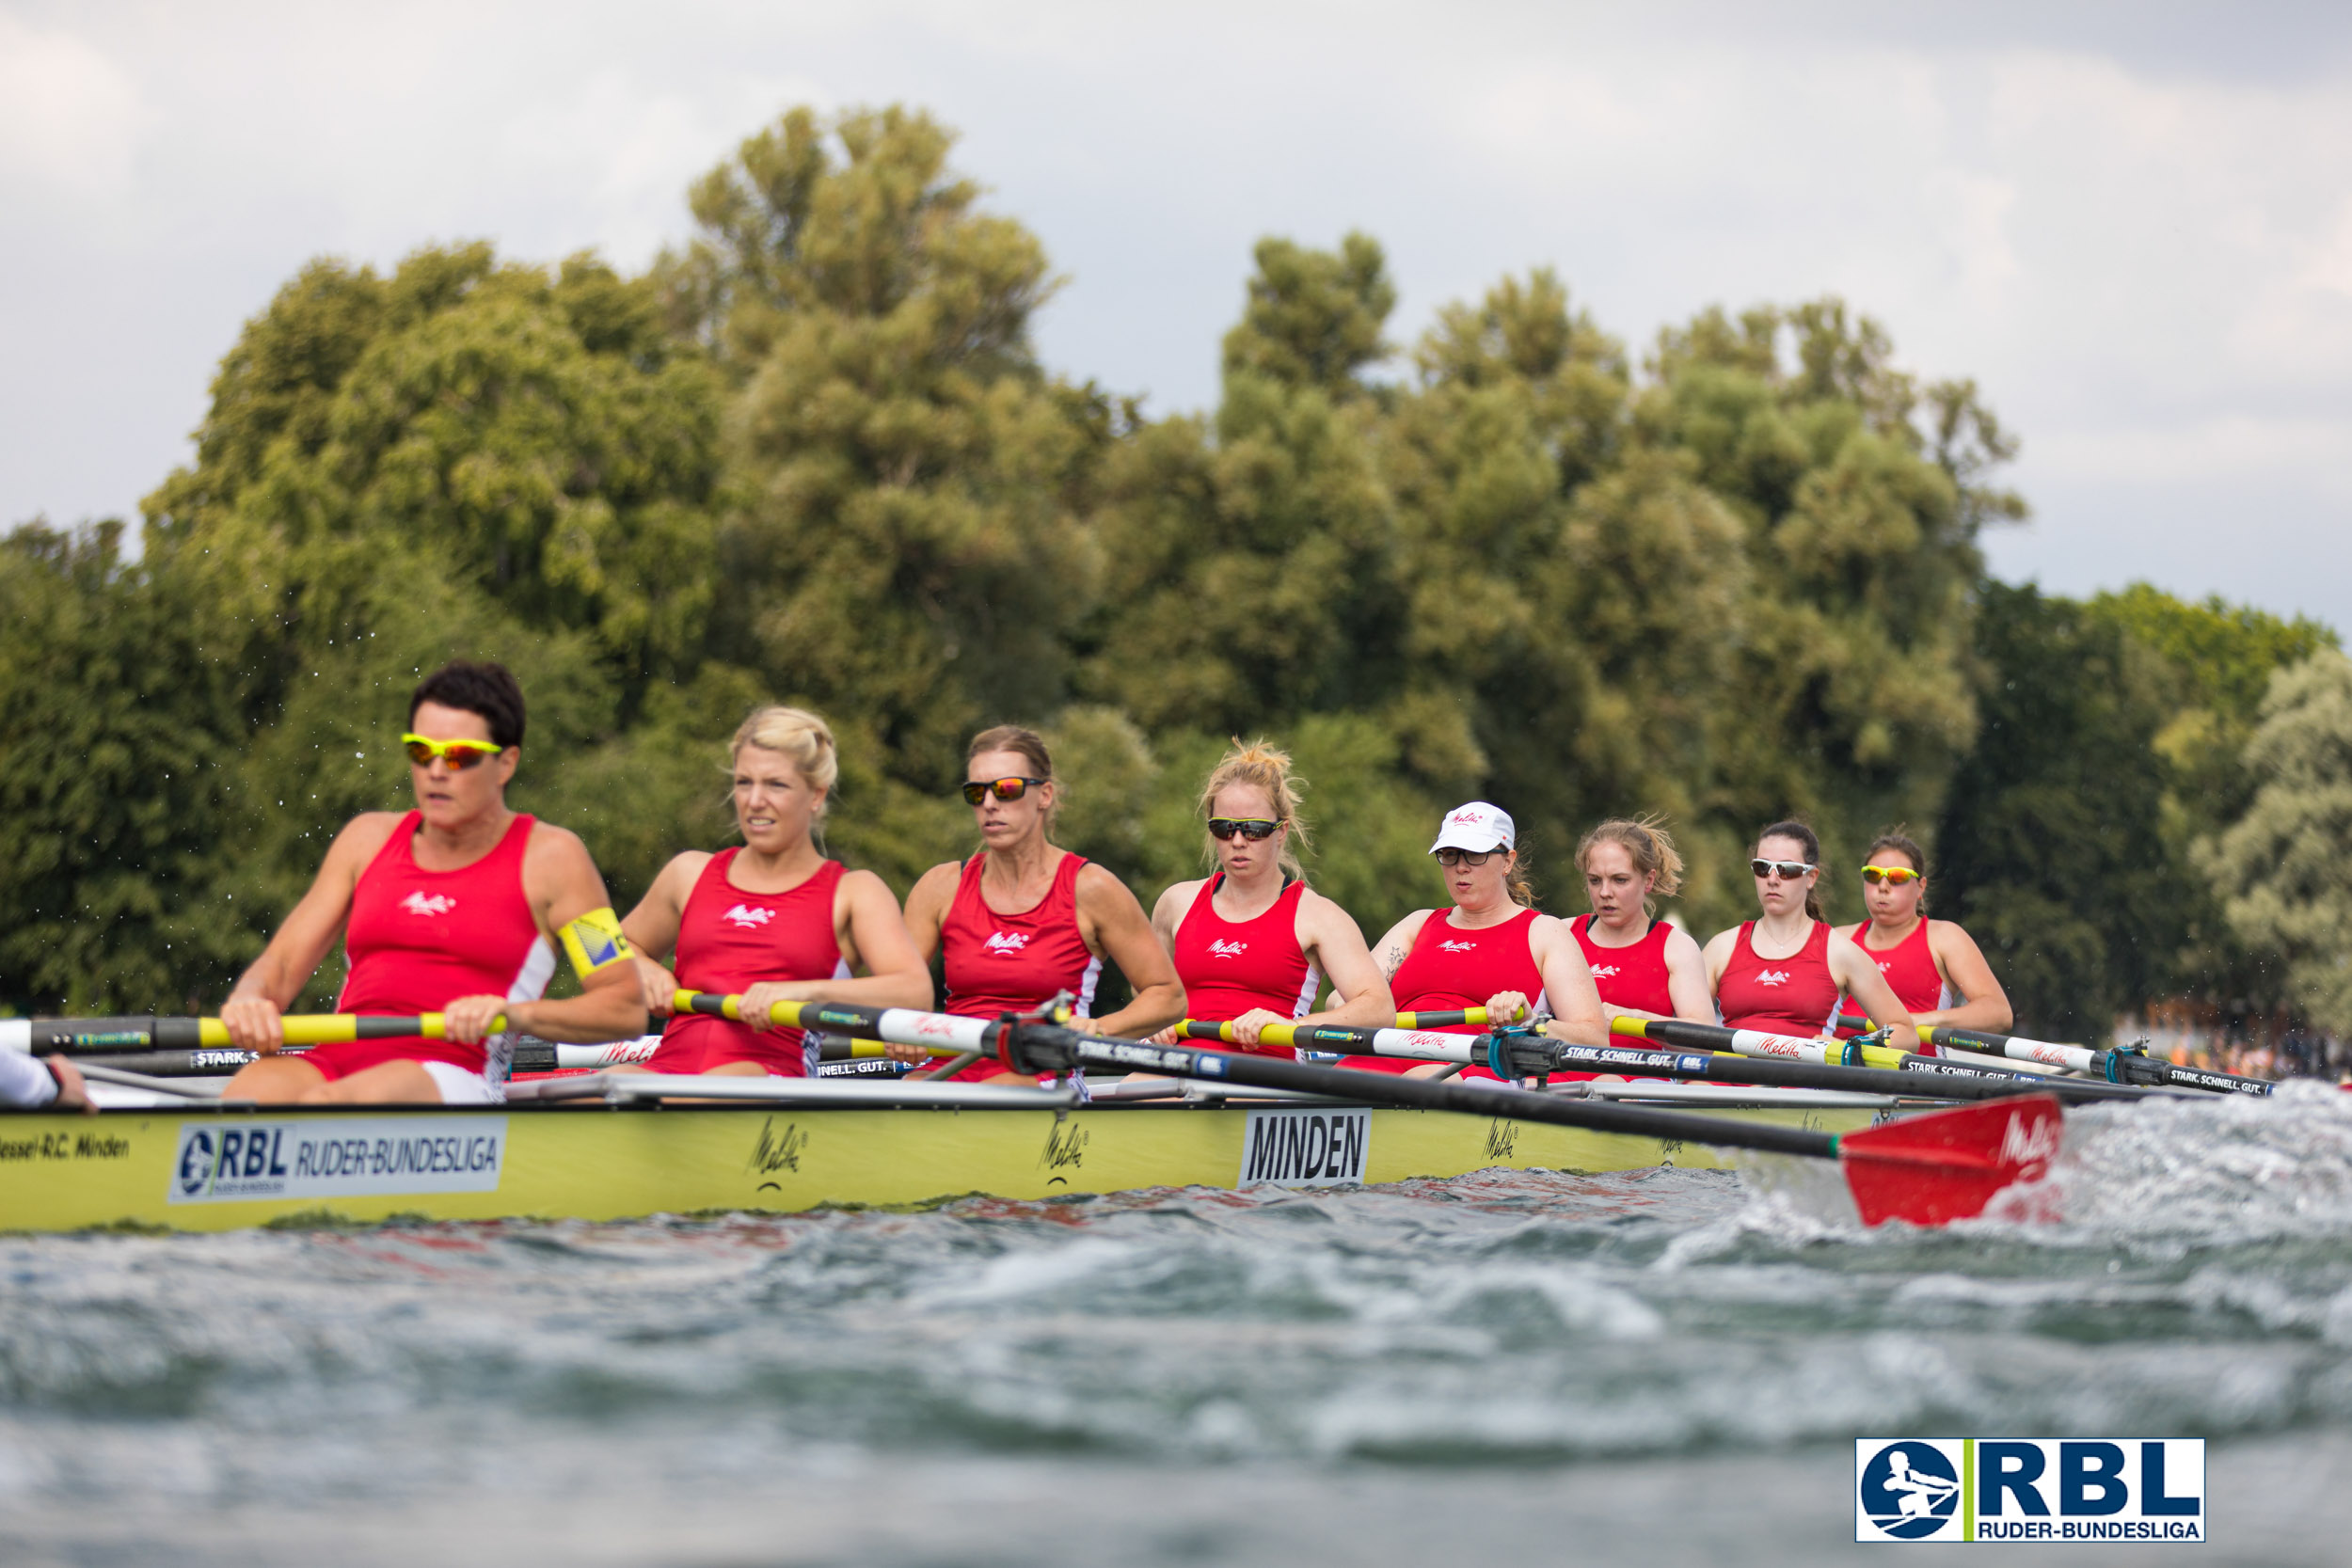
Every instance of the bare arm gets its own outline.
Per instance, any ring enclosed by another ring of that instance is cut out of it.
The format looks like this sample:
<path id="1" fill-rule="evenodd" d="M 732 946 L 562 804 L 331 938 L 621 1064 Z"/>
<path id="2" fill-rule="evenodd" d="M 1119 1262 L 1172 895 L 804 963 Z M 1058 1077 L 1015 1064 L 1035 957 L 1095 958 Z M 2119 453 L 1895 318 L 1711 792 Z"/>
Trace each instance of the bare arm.
<path id="1" fill-rule="evenodd" d="M 837 938 L 843 938 L 853 966 L 866 973 L 850 978 L 762 983 L 747 987 L 740 1010 L 747 1022 L 765 1021 L 778 1001 L 826 1001 L 864 1006 L 929 1009 L 933 999 L 930 966 L 920 958 L 895 899 L 880 878 L 867 870 L 846 871 L 836 888 L 834 915 Z M 755 1027 L 773 1027 L 771 1023 L 755 1022 Z"/>
<path id="2" fill-rule="evenodd" d="M 1736 927 L 1719 933 L 1708 942 L 1702 955 L 1708 990 L 1710 1002 L 1719 996 L 1721 982 L 1734 950 L 1740 928 Z M 1710 1010 L 1710 1017 L 1719 1007 Z"/>
<path id="3" fill-rule="evenodd" d="M 1172 956 L 1179 927 L 1203 884 L 1203 879 L 1170 884 L 1155 902 L 1152 916 L 1152 929 L 1164 949 Z"/>
<path id="4" fill-rule="evenodd" d="M 1873 960 L 1850 940 L 1832 934 L 1829 941 L 1827 957 L 1831 974 L 1851 998 L 1860 1003 L 1874 1025 L 1893 1027 L 1902 1049 L 1916 1049 L 1912 1037 L 1914 1019 L 1899 1002 Z"/>
<path id="5" fill-rule="evenodd" d="M 443 1005 L 449 1037 L 463 1040 L 481 1039 L 498 1016 L 504 1015 L 509 1029 L 561 1043 L 596 1043 L 637 1037 L 645 1031 L 647 1015 L 636 964 L 627 958 L 607 962 L 580 975 L 581 995 L 556 1001 L 515 1001 L 485 995 L 459 998 Z M 561 948 L 560 934 L 564 927 L 592 911 L 610 909 L 610 895 L 584 845 L 570 832 L 541 822 L 533 826 L 523 864 L 523 889 L 541 923 L 543 934 Z"/>
<path id="6" fill-rule="evenodd" d="M 1435 911 L 1427 909 L 1409 913 L 1398 921 L 1372 949 L 1377 968 L 1384 980 L 1391 981 L 1410 952 L 1422 925 Z"/>
<path id="7" fill-rule="evenodd" d="M 1338 1006 L 1300 1018 L 1300 1023 L 1377 1028 L 1393 1026 L 1396 1009 L 1386 974 L 1375 960 L 1354 918 L 1334 901 L 1309 890 L 1301 897 L 1297 924 L 1299 941 L 1343 1002 Z"/>
<path id="8" fill-rule="evenodd" d="M 673 858 L 622 925 L 632 948 L 647 1010 L 654 1019 L 671 1017 L 676 983 L 673 970 L 666 966 L 675 950 L 686 899 L 712 856 L 706 851 L 686 851 Z"/>
<path id="9" fill-rule="evenodd" d="M 941 929 L 962 870 L 961 863 L 951 862 L 936 865 L 920 878 L 907 897 L 903 920 L 918 958 L 927 969 L 938 958 L 941 943 Z"/>
<path id="10" fill-rule="evenodd" d="M 1135 990 L 1134 1000 L 1125 1007 L 1094 1022 L 1100 1034 L 1138 1037 L 1178 1021 L 1184 1014 L 1184 993 L 1167 950 L 1162 946 L 1135 895 L 1112 872 L 1090 863 L 1078 875 L 1076 893 L 1081 929 L 1090 947 L 1116 962 Z"/>
<path id="11" fill-rule="evenodd" d="M 1609 1042 L 1609 1028 L 1590 969 L 1565 923 L 1546 915 L 1535 921 L 1529 936 L 1531 952 L 1543 977 L 1545 991 L 1555 1012 L 1545 1032 L 1552 1037 L 1579 1044 L 1604 1045 Z"/>
<path id="12" fill-rule="evenodd" d="M 1916 1014 L 1916 1023 L 2006 1033 L 2014 1025 L 2013 1008 L 1973 938 L 1958 924 L 1945 921 L 1930 921 L 1930 945 L 1950 988 L 1964 999 L 1960 1006 Z"/>
<path id="13" fill-rule="evenodd" d="M 222 1006 L 221 1016 L 234 1046 L 269 1054 L 284 1043 L 280 1013 L 299 994 L 345 927 L 358 877 L 389 838 L 403 817 L 397 813 L 369 813 L 351 819 L 330 847 L 312 883 L 273 936 L 262 956 L 245 972 Z"/>

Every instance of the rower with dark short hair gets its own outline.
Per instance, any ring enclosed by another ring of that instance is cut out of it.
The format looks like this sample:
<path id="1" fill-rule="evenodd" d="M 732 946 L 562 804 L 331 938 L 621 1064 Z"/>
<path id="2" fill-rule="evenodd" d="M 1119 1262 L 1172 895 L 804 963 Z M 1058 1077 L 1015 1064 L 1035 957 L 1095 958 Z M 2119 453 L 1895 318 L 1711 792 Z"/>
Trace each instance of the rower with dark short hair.
<path id="1" fill-rule="evenodd" d="M 1135 1037 L 1182 1019 L 1184 993 L 1134 893 L 1112 872 L 1052 843 L 1049 832 L 1060 791 L 1043 738 L 1020 725 L 1001 725 L 976 736 L 967 752 L 967 779 L 960 790 L 973 810 L 983 846 L 969 861 L 934 865 L 913 887 L 904 909 L 907 924 L 923 960 L 941 959 L 947 1013 L 987 1019 L 1031 1010 L 1064 990 L 1077 998 L 1073 1028 Z M 1117 963 L 1135 991 L 1130 1005 L 1100 1020 L 1089 1017 L 1096 980 L 1104 957 Z M 965 1080 L 1014 1075 L 1001 1061 L 982 1060 L 956 1073 Z"/>
<path id="2" fill-rule="evenodd" d="M 1165 890 L 1155 906 L 1152 927 L 1175 965 L 1190 1019 L 1234 1024 L 1235 1042 L 1242 1050 L 1291 1060 L 1294 1049 L 1260 1044 L 1259 1032 L 1265 1024 L 1296 1022 L 1385 1028 L 1393 1022 L 1394 1004 L 1356 922 L 1339 904 L 1308 888 L 1298 852 L 1309 837 L 1288 754 L 1261 741 L 1231 750 L 1210 772 L 1199 806 L 1206 820 L 1205 850 L 1216 871 L 1208 878 L 1177 882 Z M 1345 1002 L 1327 1012 L 1311 1011 L 1326 975 Z M 1152 1037 L 1159 1043 L 1173 1043 L 1172 1028 Z"/>
<path id="3" fill-rule="evenodd" d="M 1870 960 L 1848 939 L 1836 933 L 1823 918 L 1819 898 L 1821 853 L 1819 836 L 1802 821 L 1783 820 L 1759 833 L 1751 862 L 1760 911 L 1759 918 L 1717 934 L 1704 948 L 1708 978 L 1724 1026 L 1808 1038 L 1824 1036 L 1834 1025 L 1841 988 L 1859 1000 L 1875 1024 L 1907 1032 L 1914 1022 Z"/>
<path id="4" fill-rule="evenodd" d="M 897 900 L 878 875 L 826 858 L 817 844 L 839 772 L 835 739 L 823 719 L 799 708 L 772 705 L 755 710 L 739 726 L 731 744 L 732 800 L 743 846 L 717 851 L 686 850 L 673 859 L 623 925 L 638 957 L 650 1012 L 669 1021 L 658 1050 L 644 1065 L 610 1070 L 684 1074 L 816 1076 L 814 1051 L 801 1029 L 774 1025 L 771 1009 L 781 1001 L 824 1001 L 868 1006 L 929 1008 L 931 980 L 906 930 Z M 673 1012 L 679 989 L 741 996 L 739 1022 L 707 1014 Z M 656 960 L 674 957 L 675 973 Z"/>
<path id="5" fill-rule="evenodd" d="M 504 793 L 519 764 L 526 715 L 521 689 L 503 665 L 455 660 L 428 676 L 412 693 L 405 747 L 417 805 L 411 812 L 364 812 L 341 830 L 313 882 L 220 1009 L 233 1045 L 262 1054 L 232 1078 L 225 1096 L 271 1102 L 489 1103 L 502 1101 L 515 1032 L 565 1043 L 601 1043 L 642 1034 L 646 1015 L 632 957 L 594 862 L 577 835 L 508 808 Z M 372 1039 L 318 1046 L 299 1056 L 282 1054 L 282 1016 L 341 934 L 349 965 L 337 1010 L 370 1015 L 443 1014 L 445 1037 Z M 568 956 L 583 988 L 578 998 L 541 1001 L 560 949 Z"/>
<path id="6" fill-rule="evenodd" d="M 1872 843 L 1860 872 L 1868 920 L 1837 930 L 1874 963 L 1916 1024 L 2007 1033 L 2015 1022 L 2010 1002 L 1974 939 L 1956 922 L 1927 918 L 1927 851 L 1899 828 L 1882 832 Z M 1837 1034 L 1846 1038 L 1860 1031 L 1840 1025 Z"/>

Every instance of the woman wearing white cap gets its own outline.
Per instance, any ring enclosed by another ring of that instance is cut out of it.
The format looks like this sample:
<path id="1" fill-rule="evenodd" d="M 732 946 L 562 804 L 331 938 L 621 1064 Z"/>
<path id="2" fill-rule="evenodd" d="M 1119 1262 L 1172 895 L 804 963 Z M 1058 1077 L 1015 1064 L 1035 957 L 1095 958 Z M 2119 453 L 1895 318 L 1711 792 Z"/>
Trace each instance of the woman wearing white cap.
<path id="1" fill-rule="evenodd" d="M 1606 1044 L 1607 1027 L 1591 973 L 1565 923 L 1534 909 L 1532 890 L 1520 869 L 1514 821 L 1506 812 L 1486 801 L 1472 801 L 1446 815 L 1431 852 L 1441 864 L 1453 903 L 1449 910 L 1418 910 L 1398 922 L 1376 945 L 1375 955 L 1401 1011 L 1417 1012 L 1484 1006 L 1497 1022 L 1550 1014 L 1549 1034 L 1581 1044 Z M 1343 1067 L 1422 1075 L 1440 1070 L 1436 1064 L 1410 1065 L 1404 1058 L 1347 1057 Z M 1484 1030 L 1463 1024 L 1447 1032 L 1476 1034 Z M 1464 1076 L 1492 1077 L 1485 1069 L 1470 1069 Z"/>

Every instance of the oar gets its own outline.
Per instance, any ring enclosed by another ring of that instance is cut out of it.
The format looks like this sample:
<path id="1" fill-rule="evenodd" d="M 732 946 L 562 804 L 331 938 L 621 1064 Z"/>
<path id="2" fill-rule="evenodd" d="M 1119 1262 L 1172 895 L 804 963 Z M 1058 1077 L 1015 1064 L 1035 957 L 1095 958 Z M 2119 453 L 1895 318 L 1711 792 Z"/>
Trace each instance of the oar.
<path id="1" fill-rule="evenodd" d="M 660 1044 L 658 1036 L 596 1045 L 549 1042 L 532 1037 L 517 1038 L 509 1068 L 516 1074 L 569 1070 L 591 1070 L 648 1061 Z M 99 1066 L 157 1077 L 198 1077 L 230 1073 L 261 1057 L 258 1053 L 226 1047 L 159 1051 L 123 1054 L 77 1055 L 74 1060 L 82 1067 Z M 298 1060 L 311 1046 L 291 1046 L 281 1054 Z M 868 1053 L 881 1054 L 877 1045 Z"/>
<path id="2" fill-rule="evenodd" d="M 2168 1062 L 2136 1050 L 2097 1050 L 2078 1045 L 2045 1041 L 1987 1031 L 1922 1024 L 1916 1026 L 1921 1040 L 1947 1049 L 1968 1049 L 2009 1059 L 2031 1061 L 2091 1074 L 2113 1083 L 2196 1088 L 2216 1092 L 2269 1095 L 2276 1085 L 2269 1081 Z M 1868 1021 L 1839 1017 L 1840 1025 L 1867 1024 Z"/>
<path id="3" fill-rule="evenodd" d="M 1459 1026 L 1482 1028 L 1488 1022 L 1487 1010 L 1484 1006 L 1465 1009 L 1447 1011 L 1401 1012 L 1395 1016 L 1393 1027 L 1403 1030 L 1438 1030 Z"/>
<path id="4" fill-rule="evenodd" d="M 1331 1099 L 1561 1125 L 1633 1136 L 1837 1160 L 1866 1225 L 1897 1218 L 1926 1226 L 1977 1214 L 1995 1193 L 2017 1181 L 2038 1179 L 2058 1149 L 2063 1112 L 2048 1094 L 2016 1094 L 1994 1102 L 1913 1117 L 1846 1134 L 1533 1093 L 1520 1089 L 1325 1068 L 1274 1058 L 1096 1037 L 1050 1024 L 1018 1021 L 992 1022 L 901 1009 L 876 1009 L 818 1003 L 781 1003 L 771 1013 L 776 1022 L 934 1048 L 942 1044 L 995 1054 L 1016 1072 L 1053 1077 L 1084 1066 L 1295 1091 Z"/>
<path id="5" fill-rule="evenodd" d="M 28 1050 L 41 1054 L 234 1047 L 227 1027 L 218 1017 L 127 1016 L 123 1017 L 0 1020 L 0 1049 Z M 286 1014 L 280 1021 L 285 1043 L 299 1046 L 400 1037 L 445 1038 L 443 1014 L 433 1013 L 412 1016 Z M 493 1019 L 490 1031 L 497 1034 L 505 1026 L 503 1018 Z"/>
<path id="6" fill-rule="evenodd" d="M 1959 1073 L 1840 1065 L 1725 1053 L 1719 1047 L 1700 1046 L 1696 1052 L 1662 1052 L 1578 1045 L 1520 1029 L 1470 1036 L 1313 1025 L 1266 1025 L 1260 1033 L 1263 1043 L 1486 1067 L 1506 1081 L 1540 1080 L 1556 1071 L 1614 1072 L 1772 1086 L 1805 1087 L 1922 1099 L 1983 1100 L 2052 1089 L 2068 1101 L 2139 1098 L 2157 1091 L 2068 1080 L 2054 1084 L 2032 1074 L 1992 1071 Z M 1177 1027 L 1182 1038 L 1232 1040 L 1231 1025 L 1187 1021 Z"/>
<path id="7" fill-rule="evenodd" d="M 1702 1051 L 1730 1052 L 1744 1056 L 1822 1065 L 1866 1067 L 1927 1077 L 1984 1080 L 2027 1085 L 2032 1089 L 2056 1089 L 2060 1085 L 2041 1075 L 1841 1041 L 1732 1029 L 1677 1020 L 1647 1020 L 1617 1015 L 1610 1021 L 1613 1035 Z M 2076 1098 L 2138 1098 L 2137 1091 L 2120 1085 L 2094 1085 L 2077 1080 L 2063 1085 Z"/>

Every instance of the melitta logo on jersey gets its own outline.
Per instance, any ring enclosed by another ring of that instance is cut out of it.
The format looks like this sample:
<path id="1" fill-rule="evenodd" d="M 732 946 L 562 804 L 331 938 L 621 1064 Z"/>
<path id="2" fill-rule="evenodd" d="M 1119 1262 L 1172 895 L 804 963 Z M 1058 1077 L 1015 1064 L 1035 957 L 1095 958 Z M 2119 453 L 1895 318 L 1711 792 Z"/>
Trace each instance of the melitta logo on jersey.
<path id="1" fill-rule="evenodd" d="M 1439 942 L 1438 947 L 1440 951 L 1452 953 L 1465 953 L 1477 951 L 1478 943 L 1471 942 L 1460 942 L 1446 940 Z"/>
<path id="2" fill-rule="evenodd" d="M 1213 956 L 1224 958 L 1244 956 L 1247 950 L 1247 943 L 1243 942 L 1219 940 L 1212 940 L 1208 946 L 1208 952 Z"/>
<path id="3" fill-rule="evenodd" d="M 451 913 L 457 906 L 457 901 L 453 897 L 437 895 L 430 895 L 413 890 L 400 903 L 398 907 L 420 917 L 436 918 Z"/>
<path id="4" fill-rule="evenodd" d="M 1028 932 L 993 932 L 985 942 L 985 950 L 991 953 L 1002 955 L 1017 954 L 1025 948 L 1030 939 Z"/>
<path id="5" fill-rule="evenodd" d="M 183 1125 L 166 1195 L 170 1204 L 492 1191 L 499 1187 L 508 1119 L 503 1116 L 408 1117 L 188 1122 Z"/>
<path id="6" fill-rule="evenodd" d="M 2200 1438 L 2026 1439 L 1880 1439 L 1855 1442 L 1856 1541 L 1861 1542 L 2203 1542 L 2204 1440 Z"/>
<path id="7" fill-rule="evenodd" d="M 1778 987 L 1788 982 L 1791 977 L 1790 972 L 1764 969 L 1756 974 L 1756 984 L 1767 987 Z"/>
<path id="8" fill-rule="evenodd" d="M 1619 967 L 1614 965 L 1593 967 L 1590 972 L 1596 979 L 1608 978 L 1615 978 L 1620 973 Z"/>
<path id="9" fill-rule="evenodd" d="M 764 927 L 773 919 L 774 911 L 764 908 L 754 908 L 739 903 L 723 914 L 723 919 L 739 927 L 755 929 Z"/>

